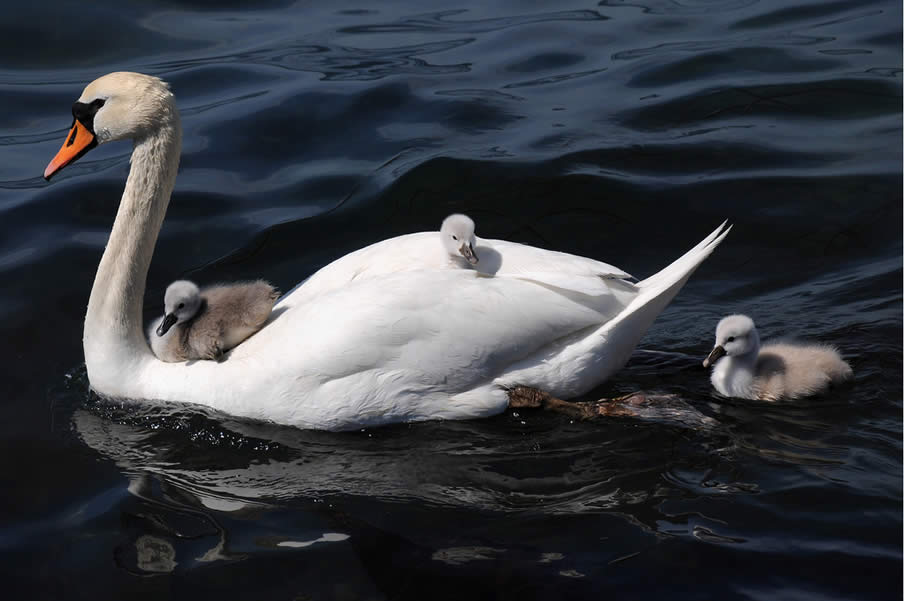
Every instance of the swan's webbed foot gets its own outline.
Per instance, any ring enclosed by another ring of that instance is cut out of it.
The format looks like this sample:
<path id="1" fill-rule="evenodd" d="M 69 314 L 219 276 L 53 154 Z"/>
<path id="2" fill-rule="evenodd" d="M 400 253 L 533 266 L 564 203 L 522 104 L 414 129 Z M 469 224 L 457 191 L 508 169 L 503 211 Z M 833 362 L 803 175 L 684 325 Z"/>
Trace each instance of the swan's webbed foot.
<path id="1" fill-rule="evenodd" d="M 589 411 L 593 413 L 593 417 L 640 417 L 639 408 L 660 401 L 673 395 L 649 395 L 640 391 L 621 396 L 610 398 L 606 398 L 587 403 L 589 407 Z"/>
<path id="2" fill-rule="evenodd" d="M 538 389 L 521 386 L 516 386 L 507 390 L 510 408 L 541 408 L 545 399 L 553 397 Z"/>
<path id="3" fill-rule="evenodd" d="M 586 420 L 602 417 L 640 417 L 643 413 L 642 408 L 652 404 L 672 399 L 675 395 L 649 395 L 642 392 L 638 392 L 610 399 L 602 399 L 591 402 L 574 402 L 562 400 L 536 388 L 517 386 L 507 390 L 510 408 L 541 408 L 564 414 L 574 419 Z"/>
<path id="4" fill-rule="evenodd" d="M 521 386 L 516 386 L 507 390 L 509 398 L 509 408 L 540 408 L 566 414 L 575 419 L 589 419 L 594 417 L 587 404 L 564 401 L 536 388 Z"/>

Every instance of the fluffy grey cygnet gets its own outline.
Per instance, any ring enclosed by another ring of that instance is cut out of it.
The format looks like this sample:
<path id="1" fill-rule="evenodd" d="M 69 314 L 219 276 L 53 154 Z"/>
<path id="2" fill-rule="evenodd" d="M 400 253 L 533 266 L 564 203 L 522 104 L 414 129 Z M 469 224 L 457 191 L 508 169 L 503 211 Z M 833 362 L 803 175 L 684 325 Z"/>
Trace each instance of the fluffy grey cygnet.
<path id="1" fill-rule="evenodd" d="M 853 376 L 852 369 L 832 346 L 794 342 L 778 342 L 761 345 L 753 320 L 745 315 L 731 315 L 722 319 L 716 328 L 716 345 L 703 363 L 704 367 L 714 366 L 711 376 L 711 382 L 718 392 L 724 396 L 756 400 L 776 401 L 782 399 L 795 399 L 822 393 L 832 386 L 851 380 Z"/>
<path id="2" fill-rule="evenodd" d="M 151 348 L 159 359 L 166 362 L 177 362 L 200 359 L 207 360 L 220 358 L 223 353 L 233 348 L 260 329 L 268 318 L 279 294 L 269 283 L 261 280 L 245 283 L 216 285 L 201 290 L 192 281 L 178 280 L 170 284 L 165 293 L 165 315 L 153 322 L 148 332 Z"/>
<path id="3" fill-rule="evenodd" d="M 463 257 L 469 264 L 474 265 L 478 263 L 478 259 L 474 249 L 476 242 L 474 220 L 463 214 L 451 214 L 442 222 L 440 232 L 443 245 L 452 258 Z"/>

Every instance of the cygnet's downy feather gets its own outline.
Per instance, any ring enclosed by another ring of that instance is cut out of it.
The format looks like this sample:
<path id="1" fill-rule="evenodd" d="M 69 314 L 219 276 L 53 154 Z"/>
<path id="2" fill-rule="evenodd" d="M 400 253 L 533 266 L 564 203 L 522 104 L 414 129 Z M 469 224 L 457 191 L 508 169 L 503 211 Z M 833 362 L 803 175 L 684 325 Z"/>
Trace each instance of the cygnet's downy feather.
<path id="1" fill-rule="evenodd" d="M 261 280 L 244 283 L 214 285 L 201 290 L 193 283 L 185 280 L 178 280 L 169 285 L 165 294 L 165 315 L 151 323 L 148 333 L 151 349 L 160 360 L 167 362 L 220 359 L 222 354 L 236 346 L 260 329 L 268 319 L 279 294 L 269 283 Z"/>
<path id="2" fill-rule="evenodd" d="M 756 400 L 774 401 L 784 399 L 795 399 L 824 393 L 832 386 L 841 384 L 852 379 L 853 373 L 851 368 L 833 347 L 821 344 L 786 341 L 761 345 L 753 320 L 743 315 L 731 315 L 722 319 L 717 326 L 715 347 L 703 363 L 705 367 L 713 366 L 711 381 L 716 390 L 724 396 Z"/>

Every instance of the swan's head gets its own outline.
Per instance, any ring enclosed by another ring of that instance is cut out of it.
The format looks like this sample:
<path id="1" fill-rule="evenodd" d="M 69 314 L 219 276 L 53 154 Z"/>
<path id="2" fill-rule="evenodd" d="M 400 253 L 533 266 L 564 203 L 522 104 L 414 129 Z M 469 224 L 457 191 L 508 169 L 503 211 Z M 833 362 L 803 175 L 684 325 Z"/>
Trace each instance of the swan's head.
<path id="1" fill-rule="evenodd" d="M 440 232 L 443 245 L 449 254 L 454 257 L 462 256 L 471 264 L 478 264 L 478 258 L 473 250 L 476 243 L 475 230 L 475 225 L 472 219 L 463 214 L 451 214 L 442 223 Z"/>
<path id="2" fill-rule="evenodd" d="M 157 336 L 163 336 L 173 325 L 187 321 L 193 318 L 200 309 L 202 301 L 199 288 L 192 282 L 184 280 L 178 280 L 169 285 L 165 293 L 165 317 L 156 330 Z"/>
<path id="3" fill-rule="evenodd" d="M 732 357 L 743 356 L 758 351 L 760 344 L 759 337 L 753 321 L 749 316 L 737 314 L 725 317 L 717 324 L 715 346 L 703 363 L 704 367 L 708 367 L 725 355 Z"/>
<path id="4" fill-rule="evenodd" d="M 72 108 L 73 123 L 61 149 L 45 169 L 44 177 L 48 180 L 57 172 L 78 159 L 97 145 L 116 140 L 131 139 L 140 140 L 157 131 L 166 125 L 178 122 L 178 114 L 167 84 L 158 78 L 138 73 L 126 72 L 115 72 L 103 76 L 88 84 Z"/>

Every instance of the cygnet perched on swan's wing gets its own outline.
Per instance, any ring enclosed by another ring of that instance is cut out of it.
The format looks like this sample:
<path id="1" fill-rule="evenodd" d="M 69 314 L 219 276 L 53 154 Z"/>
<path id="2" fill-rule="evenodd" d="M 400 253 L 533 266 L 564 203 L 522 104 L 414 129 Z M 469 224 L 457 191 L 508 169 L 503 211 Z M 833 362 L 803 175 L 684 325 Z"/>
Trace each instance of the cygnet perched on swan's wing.
<path id="1" fill-rule="evenodd" d="M 476 239 L 475 234 L 475 225 L 473 220 L 464 214 L 451 214 L 442 222 L 440 231 L 442 244 L 449 254 L 451 258 L 457 261 L 463 258 L 471 265 L 477 264 L 479 260 L 475 252 Z"/>
<path id="2" fill-rule="evenodd" d="M 201 290 L 191 281 L 179 280 L 170 284 L 165 293 L 165 314 L 150 325 L 148 335 L 153 352 L 161 360 L 167 362 L 178 362 L 197 359 L 219 359 L 223 353 L 233 348 L 260 329 L 268 318 L 279 295 L 273 286 L 262 280 L 245 283 L 217 285 Z"/>
<path id="3" fill-rule="evenodd" d="M 474 270 L 480 274 L 513 277 L 537 282 L 546 285 L 594 296 L 611 293 L 606 281 L 623 284 L 624 290 L 635 291 L 635 286 L 626 280 L 633 277 L 619 269 L 599 269 L 603 264 L 591 265 L 589 260 L 575 272 L 571 270 L 563 271 L 556 270 L 539 259 L 546 254 L 553 254 L 553 251 L 532 252 L 538 250 L 519 244 L 493 240 L 478 240 L 475 234 L 475 223 L 469 216 L 459 213 L 450 215 L 442 222 L 440 231 L 442 244 L 450 264 L 456 267 Z M 531 259 L 532 269 L 525 269 L 526 257 Z"/>
<path id="4" fill-rule="evenodd" d="M 483 238 L 473 234 L 474 221 L 467 237 L 471 239 L 462 252 L 462 238 L 456 232 L 457 241 L 443 234 L 438 244 L 438 230 L 409 234 L 376 243 L 353 252 L 321 269 L 283 296 L 286 307 L 306 304 L 318 296 L 344 287 L 350 283 L 401 272 L 443 270 L 472 271 L 478 276 L 494 276 L 534 282 L 549 289 L 557 289 L 581 302 L 579 295 L 613 298 L 624 307 L 640 292 L 640 287 L 631 281 L 633 276 L 612 265 L 589 258 L 502 240 Z M 459 223 L 468 232 L 470 219 Z M 471 250 L 475 261 L 470 263 L 466 253 Z"/>
<path id="5" fill-rule="evenodd" d="M 767 400 L 794 399 L 822 393 L 832 386 L 850 380 L 853 376 L 852 370 L 835 349 L 827 345 L 792 342 L 778 342 L 761 345 L 753 320 L 745 315 L 731 315 L 722 319 L 717 326 L 715 347 L 703 363 L 704 367 L 714 366 L 711 376 L 711 382 L 718 392 L 725 396 L 756 400 Z"/>

